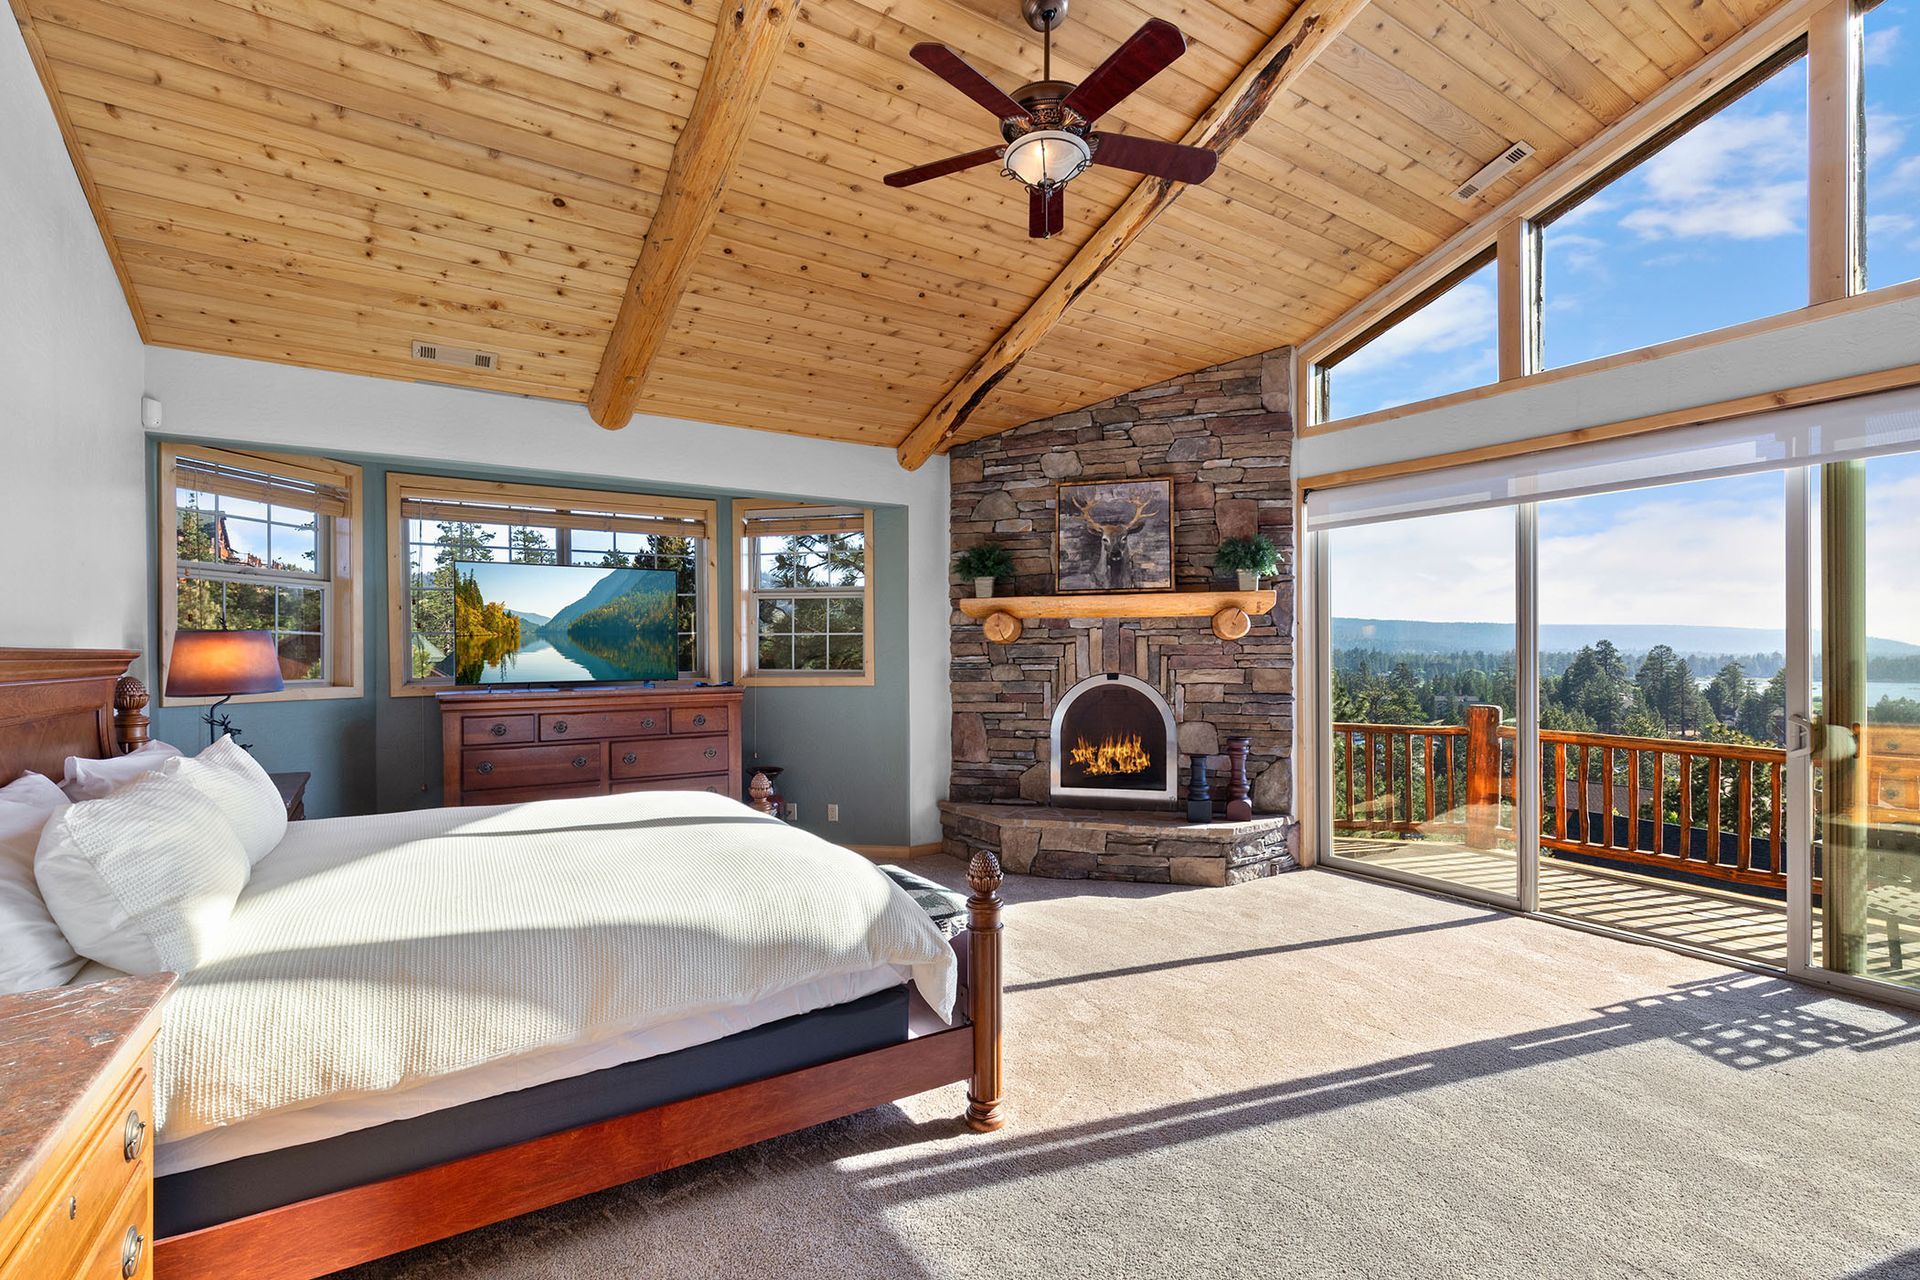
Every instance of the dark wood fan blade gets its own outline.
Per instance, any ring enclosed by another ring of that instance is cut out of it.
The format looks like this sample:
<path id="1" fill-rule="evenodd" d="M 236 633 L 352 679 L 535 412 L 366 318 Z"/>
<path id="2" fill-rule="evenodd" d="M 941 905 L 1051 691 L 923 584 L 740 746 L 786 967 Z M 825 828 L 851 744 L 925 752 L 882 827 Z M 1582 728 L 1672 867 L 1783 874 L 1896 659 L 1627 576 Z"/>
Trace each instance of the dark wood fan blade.
<path id="1" fill-rule="evenodd" d="M 1064 99 L 1063 105 L 1089 122 L 1094 121 L 1148 81 L 1181 55 L 1186 49 L 1185 37 L 1173 24 L 1161 19 L 1151 19 L 1121 45 Z"/>
<path id="2" fill-rule="evenodd" d="M 1046 193 L 1030 188 L 1029 236 L 1033 238 L 1047 238 L 1060 233 L 1064 228 L 1064 187 L 1056 187 Z"/>
<path id="3" fill-rule="evenodd" d="M 937 177 L 961 171 L 999 159 L 1003 149 L 999 147 L 989 147 L 887 174 L 883 180 L 888 186 L 905 187 Z"/>
<path id="4" fill-rule="evenodd" d="M 946 46 L 935 42 L 922 42 L 912 47 L 911 57 L 1001 119 L 1031 118 L 1031 112 L 1000 89 Z"/>
<path id="5" fill-rule="evenodd" d="M 1201 183 L 1211 176 L 1217 164 L 1217 155 L 1209 149 L 1126 135 L 1094 132 L 1087 136 L 1094 142 L 1093 163 L 1187 183 Z"/>

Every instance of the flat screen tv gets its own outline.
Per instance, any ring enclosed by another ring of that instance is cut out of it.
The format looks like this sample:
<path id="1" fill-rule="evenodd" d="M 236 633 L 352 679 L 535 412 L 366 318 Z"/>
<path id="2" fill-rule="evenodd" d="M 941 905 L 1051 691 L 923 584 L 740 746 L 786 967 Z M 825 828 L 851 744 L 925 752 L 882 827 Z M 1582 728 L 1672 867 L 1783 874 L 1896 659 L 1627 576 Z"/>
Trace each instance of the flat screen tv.
<path id="1" fill-rule="evenodd" d="M 458 562 L 454 609 L 456 683 L 461 685 L 623 682 L 678 678 L 677 577 L 672 571 L 491 562 Z"/>

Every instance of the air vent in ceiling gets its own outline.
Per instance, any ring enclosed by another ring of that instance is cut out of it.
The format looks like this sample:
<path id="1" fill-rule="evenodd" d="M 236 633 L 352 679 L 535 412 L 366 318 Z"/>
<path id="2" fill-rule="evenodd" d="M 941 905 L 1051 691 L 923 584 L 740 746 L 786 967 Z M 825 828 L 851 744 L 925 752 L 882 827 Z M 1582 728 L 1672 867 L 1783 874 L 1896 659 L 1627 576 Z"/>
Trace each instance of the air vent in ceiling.
<path id="1" fill-rule="evenodd" d="M 1534 154 L 1534 147 L 1526 141 L 1516 141 L 1508 146 L 1498 157 L 1483 167 L 1452 193 L 1454 199 L 1464 202 L 1472 200 L 1509 172 L 1513 167 Z"/>
<path id="2" fill-rule="evenodd" d="M 412 356 L 416 359 L 480 370 L 493 370 L 497 368 L 498 359 L 497 354 L 415 340 L 412 344 Z"/>

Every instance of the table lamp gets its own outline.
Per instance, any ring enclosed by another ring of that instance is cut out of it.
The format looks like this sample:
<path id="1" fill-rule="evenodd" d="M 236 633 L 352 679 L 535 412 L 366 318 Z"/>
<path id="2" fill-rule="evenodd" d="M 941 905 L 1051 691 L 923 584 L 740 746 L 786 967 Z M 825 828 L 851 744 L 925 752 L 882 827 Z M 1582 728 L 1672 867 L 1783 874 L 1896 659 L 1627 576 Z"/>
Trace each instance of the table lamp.
<path id="1" fill-rule="evenodd" d="M 203 717 L 208 727 L 210 746 L 222 731 L 238 736 L 229 718 L 217 714 L 220 707 L 234 695 L 281 691 L 285 687 L 273 633 L 263 630 L 182 631 L 175 634 L 167 668 L 165 690 L 167 697 L 218 697 Z"/>

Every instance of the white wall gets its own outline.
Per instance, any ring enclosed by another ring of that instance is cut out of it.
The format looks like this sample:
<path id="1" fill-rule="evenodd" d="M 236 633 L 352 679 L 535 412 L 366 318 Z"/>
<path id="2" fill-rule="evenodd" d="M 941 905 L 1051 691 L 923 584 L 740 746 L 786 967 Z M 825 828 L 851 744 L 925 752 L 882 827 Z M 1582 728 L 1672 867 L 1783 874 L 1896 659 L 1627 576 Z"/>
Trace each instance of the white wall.
<path id="1" fill-rule="evenodd" d="M 138 413 L 144 350 L 16 23 L 0 19 L 0 449 L 0 523 L 17 534 L 0 565 L 0 645 L 143 648 L 148 606 L 146 500 Z"/>
<path id="2" fill-rule="evenodd" d="M 147 389 L 163 403 L 165 433 L 206 439 L 624 478 L 647 483 L 729 487 L 744 492 L 896 504 L 908 508 L 909 677 L 911 838 L 917 844 L 940 839 L 936 801 L 945 796 L 950 760 L 950 699 L 947 679 L 948 603 L 947 460 L 939 456 L 914 473 L 901 470 L 890 449 L 640 415 L 623 431 L 607 432 L 593 423 L 582 406 L 436 385 L 413 384 L 157 348 L 147 352 Z M 137 431 L 126 448 L 138 456 Z"/>
<path id="3" fill-rule="evenodd" d="M 1362 427 L 1298 439 L 1294 452 L 1296 472 L 1305 476 L 1422 457 L 1490 444 L 1509 442 L 1920 362 L 1920 299 L 1908 299 L 1714 344 L 1662 358 L 1502 393 L 1478 400 Z"/>

